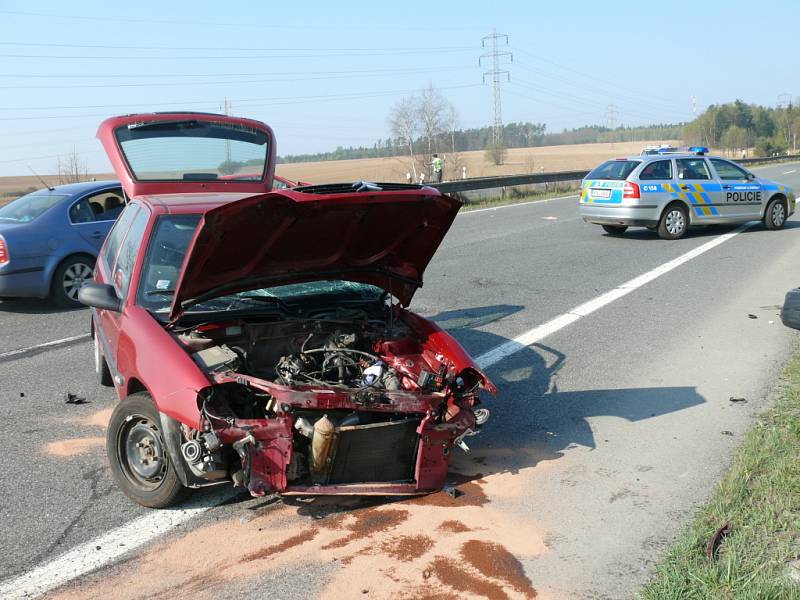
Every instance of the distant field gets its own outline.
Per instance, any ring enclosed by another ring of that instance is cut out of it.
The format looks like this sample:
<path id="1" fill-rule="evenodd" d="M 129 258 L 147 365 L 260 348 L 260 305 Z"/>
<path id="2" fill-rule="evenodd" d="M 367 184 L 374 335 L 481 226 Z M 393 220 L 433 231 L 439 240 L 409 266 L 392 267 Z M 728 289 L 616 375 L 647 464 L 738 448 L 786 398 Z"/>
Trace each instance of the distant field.
<path id="1" fill-rule="evenodd" d="M 637 154 L 645 145 L 657 143 L 677 143 L 673 140 L 658 140 L 634 142 L 551 146 L 531 148 L 517 148 L 508 150 L 505 164 L 498 167 L 487 161 L 483 151 L 476 151 L 459 153 L 457 159 L 445 153 L 445 178 L 461 177 L 461 165 L 466 167 L 466 177 L 474 177 L 588 169 L 610 157 Z M 351 181 L 362 179 L 374 181 L 405 181 L 405 175 L 412 170 L 408 157 L 394 157 L 390 158 L 364 159 L 283 164 L 277 165 L 277 174 L 292 179 L 317 183 Z M 9 201 L 16 195 L 43 187 L 35 176 L 17 176 L 13 177 L 0 177 L 0 205 Z M 95 179 L 114 179 L 114 174 L 92 174 Z M 57 178 L 52 175 L 44 175 L 45 180 L 54 184 Z"/>

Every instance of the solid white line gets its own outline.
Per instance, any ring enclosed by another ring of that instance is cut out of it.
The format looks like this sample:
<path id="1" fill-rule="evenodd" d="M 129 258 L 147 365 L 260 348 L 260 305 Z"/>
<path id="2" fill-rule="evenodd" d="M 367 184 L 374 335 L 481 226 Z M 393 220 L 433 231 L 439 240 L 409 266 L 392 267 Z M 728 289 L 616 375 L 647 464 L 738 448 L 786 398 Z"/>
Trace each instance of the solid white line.
<path id="1" fill-rule="evenodd" d="M 55 588 L 90 572 L 105 566 L 132 551 L 137 549 L 230 498 L 234 495 L 230 488 L 223 488 L 191 503 L 181 510 L 153 510 L 141 517 L 88 542 L 78 546 L 55 559 L 21 575 L 0 583 L 0 597 L 5 600 L 30 599 L 40 596 Z"/>
<path id="2" fill-rule="evenodd" d="M 44 343 L 29 347 L 19 349 L 2 353 L 0 353 L 0 359 L 28 352 L 37 349 L 57 346 L 85 338 L 90 338 L 89 334 L 82 334 Z"/>
<path id="3" fill-rule="evenodd" d="M 786 174 L 791 174 L 796 172 L 796 169 L 792 170 L 782 173 L 785 175 Z"/>
<path id="4" fill-rule="evenodd" d="M 477 357 L 476 362 L 481 368 L 487 368 L 545 338 L 617 300 L 685 263 L 731 239 L 748 228 L 754 225 L 754 222 L 749 222 L 729 233 L 721 235 L 706 243 L 688 252 L 614 288 L 609 291 L 558 316 Z"/>
<path id="5" fill-rule="evenodd" d="M 212 499 L 207 496 L 179 511 L 152 511 L 137 519 L 73 549 L 53 560 L 28 572 L 0 584 L 0 599 L 30 599 L 41 595 L 80 576 L 108 565 L 128 553 L 141 547 L 231 497 L 231 488 L 222 488 Z M 755 223 L 751 222 L 743 225 L 731 232 L 717 237 L 710 241 L 546 322 L 479 356 L 476 361 L 481 368 L 487 368 L 570 325 L 685 263 L 731 239 Z"/>
<path id="6" fill-rule="evenodd" d="M 543 204 L 552 201 L 574 198 L 578 198 L 578 194 L 572 194 L 572 195 L 556 197 L 510 204 L 506 204 L 495 207 L 490 207 L 459 212 L 457 216 L 461 216 L 490 211 L 495 211 L 503 209 L 525 206 L 533 204 Z"/>

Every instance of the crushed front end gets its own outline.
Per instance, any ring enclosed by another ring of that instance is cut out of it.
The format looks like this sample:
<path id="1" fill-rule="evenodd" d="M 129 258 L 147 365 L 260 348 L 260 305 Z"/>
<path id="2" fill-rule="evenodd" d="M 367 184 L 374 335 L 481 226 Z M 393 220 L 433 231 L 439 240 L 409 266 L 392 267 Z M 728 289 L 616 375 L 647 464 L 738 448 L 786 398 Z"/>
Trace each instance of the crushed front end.
<path id="1" fill-rule="evenodd" d="M 466 449 L 464 438 L 477 432 L 489 411 L 482 409 L 476 422 L 479 389 L 495 389 L 454 339 L 431 322 L 395 306 L 388 321 L 370 315 L 339 313 L 273 321 L 239 320 L 206 324 L 178 334 L 180 341 L 213 383 L 198 396 L 199 422 L 196 428 L 183 425 L 182 456 L 197 477 L 210 481 L 229 478 L 257 496 L 273 492 L 296 494 L 398 495 L 427 493 L 444 487 L 451 452 L 456 445 Z"/>

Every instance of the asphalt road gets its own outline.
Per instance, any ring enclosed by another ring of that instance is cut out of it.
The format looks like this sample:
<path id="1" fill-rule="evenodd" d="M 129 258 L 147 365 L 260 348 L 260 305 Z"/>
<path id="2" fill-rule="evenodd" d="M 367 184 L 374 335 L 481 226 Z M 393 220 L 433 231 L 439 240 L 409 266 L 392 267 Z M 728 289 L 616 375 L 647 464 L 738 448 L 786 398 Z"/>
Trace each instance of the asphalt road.
<path id="1" fill-rule="evenodd" d="M 743 433 L 765 407 L 795 337 L 776 317 L 786 291 L 800 283 L 796 255 L 800 234 L 800 217 L 793 217 L 782 231 L 768 232 L 757 224 L 568 324 L 545 328 L 547 336 L 488 367 L 500 393 L 489 402 L 494 417 L 481 435 L 468 440 L 473 452 L 456 456 L 451 470 L 470 480 L 457 500 L 441 495 L 413 501 L 318 500 L 286 502 L 241 497 L 207 510 L 106 566 L 106 549 L 92 541 L 142 518 L 139 534 L 151 536 L 150 512 L 127 501 L 111 483 L 104 456 L 104 422 L 116 399 L 93 382 L 89 339 L 70 340 L 62 345 L 8 353 L 87 333 L 88 312 L 52 310 L 45 302 L 0 302 L 0 464 L 1 474 L 0 578 L 20 576 L 89 541 L 99 570 L 49 594 L 53 597 L 150 598 L 175 594 L 222 598 L 466 597 L 467 592 L 496 597 L 523 597 L 535 588 L 541 598 L 626 598 L 647 580 L 659 555 L 720 477 Z M 461 214 L 426 274 L 426 282 L 411 306 L 453 332 L 473 355 L 481 356 L 513 339 L 687 253 L 737 229 L 726 227 L 693 229 L 685 239 L 667 243 L 646 230 L 630 230 L 623 238 L 610 237 L 579 219 L 573 198 Z M 799 166 L 785 164 L 756 170 L 800 190 Z M 86 405 L 65 404 L 67 392 L 87 397 Z M 212 506 L 214 491 L 196 497 L 195 506 Z"/>

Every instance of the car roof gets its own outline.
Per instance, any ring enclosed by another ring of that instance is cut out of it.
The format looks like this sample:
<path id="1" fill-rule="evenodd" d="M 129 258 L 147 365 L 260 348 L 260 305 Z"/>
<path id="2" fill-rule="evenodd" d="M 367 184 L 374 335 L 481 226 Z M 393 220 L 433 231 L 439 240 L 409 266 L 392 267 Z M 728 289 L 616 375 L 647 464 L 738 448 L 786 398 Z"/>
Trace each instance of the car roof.
<path id="1" fill-rule="evenodd" d="M 138 196 L 133 200 L 149 207 L 154 214 L 203 214 L 221 205 L 260 194 L 236 192 L 223 193 L 215 192 L 204 194 L 193 193 L 185 194 L 148 195 Z"/>
<path id="2" fill-rule="evenodd" d="M 120 182 L 113 180 L 106 180 L 102 181 L 97 181 L 73 183 L 54 186 L 53 192 L 62 194 L 65 193 L 72 195 L 76 195 L 97 190 L 113 187 L 120 187 Z"/>
<path id="3" fill-rule="evenodd" d="M 665 153 L 646 155 L 633 155 L 619 159 L 609 159 L 612 160 L 627 160 L 645 162 L 657 160 L 676 158 L 681 159 L 690 158 L 694 159 L 699 158 L 709 158 L 725 160 L 731 162 L 731 159 L 714 155 L 692 153 L 690 152 L 665 152 Z"/>

